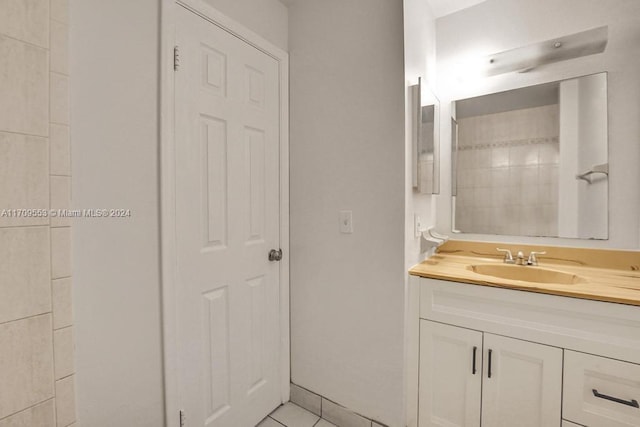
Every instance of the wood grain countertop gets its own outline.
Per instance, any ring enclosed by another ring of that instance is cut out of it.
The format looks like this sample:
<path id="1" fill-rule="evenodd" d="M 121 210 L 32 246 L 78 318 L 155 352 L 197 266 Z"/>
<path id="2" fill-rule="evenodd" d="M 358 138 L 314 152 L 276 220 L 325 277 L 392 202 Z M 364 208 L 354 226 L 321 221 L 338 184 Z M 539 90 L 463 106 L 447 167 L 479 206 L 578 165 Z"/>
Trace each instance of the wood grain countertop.
<path id="1" fill-rule="evenodd" d="M 411 268 L 409 273 L 414 276 L 481 285 L 601 301 L 640 306 L 640 252 L 543 246 L 479 242 L 449 241 L 440 247 L 435 255 Z M 547 254 L 538 256 L 539 266 L 518 266 L 514 268 L 552 270 L 574 275 L 580 279 L 573 283 L 568 284 L 548 283 L 539 283 L 508 279 L 476 273 L 468 267 L 472 265 L 503 265 L 503 254 L 496 252 L 496 247 L 511 249 L 515 258 L 517 251 L 523 251 L 526 257 L 530 251 L 546 251 Z"/>

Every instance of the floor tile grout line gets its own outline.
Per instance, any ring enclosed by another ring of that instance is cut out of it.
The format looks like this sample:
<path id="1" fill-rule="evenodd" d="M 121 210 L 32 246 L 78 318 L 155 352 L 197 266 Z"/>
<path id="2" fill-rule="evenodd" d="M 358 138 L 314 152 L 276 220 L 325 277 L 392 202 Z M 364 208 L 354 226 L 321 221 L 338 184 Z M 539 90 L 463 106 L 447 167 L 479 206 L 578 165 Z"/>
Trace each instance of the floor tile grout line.
<path id="1" fill-rule="evenodd" d="M 276 419 L 274 418 L 269 415 L 268 418 L 272 419 L 272 420 L 281 425 L 285 427 L 289 427 L 287 426 Z"/>
<path id="2" fill-rule="evenodd" d="M 310 414 L 315 417 L 317 417 L 317 419 L 311 427 L 315 427 L 322 421 L 329 422 L 323 418 L 319 415 L 313 412 L 308 409 L 303 407 L 292 401 L 288 401 L 281 405 L 277 408 L 272 413 L 267 416 L 279 424 L 285 427 L 295 427 L 293 426 L 289 426 L 283 422 L 278 420 L 272 416 L 276 411 L 286 404 L 290 404 L 294 406 L 299 408 L 306 413 Z M 332 426 L 334 424 L 328 423 Z"/>
<path id="3" fill-rule="evenodd" d="M 320 398 L 320 416 L 311 410 L 304 407 L 290 400 L 293 404 L 300 407 L 306 411 L 320 417 L 320 418 L 313 427 L 315 427 L 319 422 L 323 420 L 333 425 L 332 423 L 323 417 L 324 409 L 324 402 L 325 400 L 341 408 L 350 413 L 350 414 L 366 421 L 369 423 L 366 427 L 374 427 L 374 420 L 366 416 L 360 414 L 346 407 L 319 394 L 294 383 L 290 383 L 293 385 L 301 389 L 306 391 L 311 394 Z"/>

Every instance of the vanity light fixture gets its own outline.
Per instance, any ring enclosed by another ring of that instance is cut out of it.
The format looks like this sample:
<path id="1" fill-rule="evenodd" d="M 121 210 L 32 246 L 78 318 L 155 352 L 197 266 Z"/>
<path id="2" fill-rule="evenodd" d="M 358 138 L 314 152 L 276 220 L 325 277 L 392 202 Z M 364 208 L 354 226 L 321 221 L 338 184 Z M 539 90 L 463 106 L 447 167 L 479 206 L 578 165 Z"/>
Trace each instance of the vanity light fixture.
<path id="1" fill-rule="evenodd" d="M 515 71 L 520 72 L 528 72 L 542 65 L 595 54 L 601 53 L 605 50 L 608 40 L 608 26 L 604 26 L 552 39 L 538 43 L 501 52 L 486 57 L 484 61 L 485 66 L 484 75 L 491 76 Z"/>

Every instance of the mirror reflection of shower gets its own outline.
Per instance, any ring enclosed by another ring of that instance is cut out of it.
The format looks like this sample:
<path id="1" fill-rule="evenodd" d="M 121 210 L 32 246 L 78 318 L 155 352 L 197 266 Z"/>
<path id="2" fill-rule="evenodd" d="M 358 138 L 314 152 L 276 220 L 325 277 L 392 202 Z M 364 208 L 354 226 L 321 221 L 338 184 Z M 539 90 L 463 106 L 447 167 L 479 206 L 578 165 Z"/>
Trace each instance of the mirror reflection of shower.
<path id="1" fill-rule="evenodd" d="M 607 74 L 601 73 L 592 75 L 455 101 L 452 106 L 457 121 L 457 140 L 455 144 L 454 192 L 455 196 L 454 222 L 456 230 L 469 233 L 601 239 L 608 239 Z"/>

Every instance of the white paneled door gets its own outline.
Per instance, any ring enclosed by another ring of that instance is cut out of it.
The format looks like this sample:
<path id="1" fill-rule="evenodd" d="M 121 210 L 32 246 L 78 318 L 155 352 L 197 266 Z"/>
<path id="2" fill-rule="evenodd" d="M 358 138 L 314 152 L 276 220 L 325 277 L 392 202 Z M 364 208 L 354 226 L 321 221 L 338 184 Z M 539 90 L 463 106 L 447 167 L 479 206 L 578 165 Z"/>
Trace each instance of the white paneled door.
<path id="1" fill-rule="evenodd" d="M 279 263 L 268 259 L 270 249 L 279 249 L 280 207 L 279 176 L 280 112 L 279 63 L 275 59 L 202 17 L 181 7 L 177 7 L 176 39 L 179 51 L 179 66 L 175 74 L 175 194 L 177 277 L 177 332 L 180 400 L 188 426 L 244 427 L 253 426 L 281 403 L 280 366 L 280 280 Z"/>

